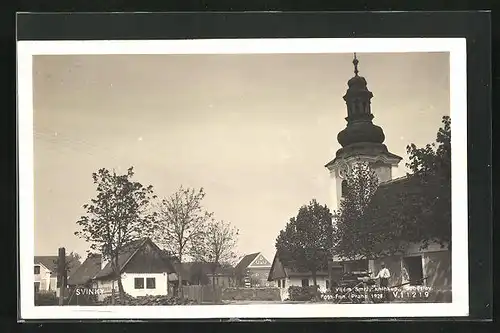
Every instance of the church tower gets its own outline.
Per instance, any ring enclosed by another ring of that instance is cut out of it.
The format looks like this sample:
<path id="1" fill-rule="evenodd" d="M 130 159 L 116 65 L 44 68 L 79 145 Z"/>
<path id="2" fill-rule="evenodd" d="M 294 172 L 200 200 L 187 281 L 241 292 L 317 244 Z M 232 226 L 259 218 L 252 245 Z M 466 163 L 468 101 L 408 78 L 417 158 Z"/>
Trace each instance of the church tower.
<path id="1" fill-rule="evenodd" d="M 332 192 L 333 201 L 331 207 L 333 210 L 338 209 L 345 185 L 345 179 L 355 163 L 360 162 L 368 163 L 378 176 L 379 183 L 388 181 L 392 179 L 392 169 L 397 168 L 402 158 L 389 152 L 384 142 L 385 136 L 381 127 L 374 125 L 372 121 L 374 117 L 371 111 L 371 99 L 374 95 L 367 89 L 367 82 L 364 77 L 358 75 L 358 60 L 354 52 L 354 76 L 348 82 L 348 88 L 347 92 L 343 97 L 347 107 L 346 128 L 338 133 L 337 140 L 342 147 L 337 151 L 334 159 L 324 166 L 329 170 L 332 181 Z"/>

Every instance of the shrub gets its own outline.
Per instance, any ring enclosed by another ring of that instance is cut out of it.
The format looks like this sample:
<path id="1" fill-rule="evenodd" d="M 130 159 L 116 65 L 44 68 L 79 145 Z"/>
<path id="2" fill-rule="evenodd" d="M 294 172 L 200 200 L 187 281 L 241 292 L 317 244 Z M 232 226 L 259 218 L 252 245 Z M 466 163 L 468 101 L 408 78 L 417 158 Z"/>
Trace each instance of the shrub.
<path id="1" fill-rule="evenodd" d="M 57 296 L 56 298 L 56 293 L 51 291 L 47 292 L 42 291 L 40 292 L 35 293 L 35 306 L 45 306 L 58 305 L 59 300 Z"/>
<path id="2" fill-rule="evenodd" d="M 183 305 L 196 304 L 196 302 L 192 300 L 186 299 L 181 299 L 175 296 L 163 295 L 154 296 L 154 295 L 134 297 L 128 294 L 125 294 L 124 301 L 120 300 L 119 296 L 115 295 L 115 305 L 136 306 L 161 305 Z M 107 296 L 102 302 L 99 302 L 99 305 L 112 305 L 112 300 L 111 296 Z"/>
<path id="3" fill-rule="evenodd" d="M 318 286 L 310 286 L 306 287 L 296 286 L 290 286 L 288 290 L 289 292 L 289 297 L 290 301 L 311 301 L 318 300 L 320 295 L 318 288 Z"/>

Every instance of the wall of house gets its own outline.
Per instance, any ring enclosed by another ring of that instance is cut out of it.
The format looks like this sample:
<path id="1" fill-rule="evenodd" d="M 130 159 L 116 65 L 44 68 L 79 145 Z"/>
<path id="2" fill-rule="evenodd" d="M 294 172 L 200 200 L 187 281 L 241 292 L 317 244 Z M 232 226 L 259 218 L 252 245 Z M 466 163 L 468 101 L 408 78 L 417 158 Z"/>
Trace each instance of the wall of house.
<path id="1" fill-rule="evenodd" d="M 271 285 L 268 281 L 269 274 L 270 270 L 270 267 L 266 267 L 260 268 L 253 267 L 249 269 L 252 284 L 254 281 L 258 284 L 254 286 L 257 287 L 263 287 Z"/>
<path id="2" fill-rule="evenodd" d="M 35 266 L 39 266 L 40 268 L 40 274 L 34 274 L 34 282 L 39 282 L 40 286 L 39 290 L 42 291 L 55 290 L 55 288 L 51 289 L 50 290 L 51 285 L 50 280 L 51 282 L 51 278 L 50 276 L 51 274 L 49 270 L 42 265 L 33 265 Z"/>
<path id="3" fill-rule="evenodd" d="M 94 282 L 92 286 L 94 288 L 99 289 L 103 292 L 98 294 L 97 298 L 101 301 L 106 297 L 112 295 L 112 290 L 114 285 L 115 292 L 118 292 L 118 285 L 116 281 L 113 285 L 113 281 L 109 280 L 99 280 Z"/>
<path id="4" fill-rule="evenodd" d="M 270 286 L 280 289 L 281 299 L 284 300 L 289 298 L 288 288 L 291 286 L 297 286 L 301 287 L 303 278 L 304 279 L 308 277 L 290 277 L 292 278 L 280 279 L 281 282 L 279 286 L 277 280 L 270 283 Z M 319 276 L 316 278 L 318 287 L 321 292 L 326 292 L 328 287 L 326 286 L 328 278 L 327 276 Z M 309 285 L 311 286 L 313 285 L 313 281 L 312 277 L 309 277 Z M 283 288 L 283 280 L 285 283 Z"/>
<path id="5" fill-rule="evenodd" d="M 167 273 L 123 273 L 122 276 L 122 282 L 125 292 L 129 294 L 134 297 L 150 295 L 168 295 L 168 277 Z M 144 289 L 135 289 L 135 278 L 144 278 Z M 150 289 L 146 288 L 146 278 L 155 278 L 155 289 Z"/>

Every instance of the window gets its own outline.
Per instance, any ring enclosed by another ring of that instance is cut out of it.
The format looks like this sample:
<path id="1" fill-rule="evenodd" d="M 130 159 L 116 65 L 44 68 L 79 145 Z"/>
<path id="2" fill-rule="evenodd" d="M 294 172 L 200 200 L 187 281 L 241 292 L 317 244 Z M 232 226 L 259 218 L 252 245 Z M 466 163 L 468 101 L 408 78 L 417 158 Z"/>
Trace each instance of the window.
<path id="1" fill-rule="evenodd" d="M 137 289 L 144 289 L 144 278 L 135 278 L 134 281 L 134 288 Z"/>
<path id="2" fill-rule="evenodd" d="M 285 288 L 285 281 L 287 280 L 283 279 L 282 282 L 282 287 Z"/>
<path id="3" fill-rule="evenodd" d="M 326 281 L 326 289 L 328 290 L 330 287 L 330 283 L 329 282 L 331 281 L 327 280 Z"/>
<path id="4" fill-rule="evenodd" d="M 278 288 L 281 288 L 281 280 L 278 280 Z"/>
<path id="5" fill-rule="evenodd" d="M 40 282 L 34 282 L 34 292 L 37 293 L 40 291 Z"/>
<path id="6" fill-rule="evenodd" d="M 39 265 L 35 265 L 34 268 L 34 274 L 38 275 L 39 273 L 40 275 L 40 267 Z"/>
<path id="7" fill-rule="evenodd" d="M 146 288 L 149 289 L 154 289 L 156 288 L 155 283 L 155 278 L 146 278 Z"/>
<path id="8" fill-rule="evenodd" d="M 341 186 L 341 196 L 344 197 L 347 193 L 347 185 L 348 187 L 347 181 L 345 178 L 343 181 L 342 179 Z"/>
<path id="9" fill-rule="evenodd" d="M 302 279 L 302 287 L 308 287 L 309 285 L 309 279 Z"/>

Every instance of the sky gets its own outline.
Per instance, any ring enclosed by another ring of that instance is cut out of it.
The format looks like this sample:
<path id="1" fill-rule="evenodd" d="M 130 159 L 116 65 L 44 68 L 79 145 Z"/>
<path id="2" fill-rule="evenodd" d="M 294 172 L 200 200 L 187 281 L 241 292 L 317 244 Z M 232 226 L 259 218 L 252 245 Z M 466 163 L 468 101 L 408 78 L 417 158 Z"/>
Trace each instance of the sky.
<path id="1" fill-rule="evenodd" d="M 204 188 L 206 196 L 202 205 L 217 218 L 231 222 L 240 232 L 237 251 L 240 255 L 261 251 L 271 262 L 276 237 L 299 208 L 314 198 L 324 205 L 329 203 L 330 177 L 325 165 L 340 147 L 336 139 L 338 132 L 345 128 L 347 112 L 343 96 L 347 89 L 347 82 L 353 75 L 352 54 L 329 54 L 147 55 L 65 55 L 33 56 L 35 224 L 35 255 L 56 255 L 60 246 L 85 256 L 89 245 L 74 235 L 79 217 L 84 213 L 82 206 L 97 194 L 90 174 L 103 167 L 124 173 L 132 165 L 136 173 L 134 179 L 145 185 L 153 185 L 157 196 L 168 197 L 180 187 Z M 372 103 L 373 122 L 384 129 L 388 150 L 404 158 L 393 178 L 406 174 L 406 145 L 413 142 L 419 147 L 434 141 L 443 115 L 450 115 L 449 88 L 449 53 L 358 53 L 360 75 L 365 77 L 373 94 Z"/>

